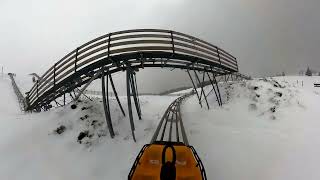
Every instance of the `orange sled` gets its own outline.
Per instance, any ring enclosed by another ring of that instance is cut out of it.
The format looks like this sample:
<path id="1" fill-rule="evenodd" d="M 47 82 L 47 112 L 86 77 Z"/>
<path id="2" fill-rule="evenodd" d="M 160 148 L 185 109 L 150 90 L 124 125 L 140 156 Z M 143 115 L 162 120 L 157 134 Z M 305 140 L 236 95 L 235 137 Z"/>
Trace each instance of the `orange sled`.
<path id="1" fill-rule="evenodd" d="M 201 161 L 195 150 L 192 146 L 187 146 L 182 143 L 160 142 L 156 142 L 152 144 L 148 144 L 144 145 L 137 157 L 132 167 L 128 176 L 128 180 L 207 180 L 205 170 Z"/>

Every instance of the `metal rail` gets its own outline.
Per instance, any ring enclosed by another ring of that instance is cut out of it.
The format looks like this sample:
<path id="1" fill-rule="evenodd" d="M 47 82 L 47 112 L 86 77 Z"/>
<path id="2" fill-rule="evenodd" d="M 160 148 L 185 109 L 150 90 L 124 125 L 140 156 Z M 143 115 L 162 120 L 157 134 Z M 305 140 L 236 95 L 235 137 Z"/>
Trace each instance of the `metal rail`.
<path id="1" fill-rule="evenodd" d="M 192 36 L 182 33 L 174 31 L 157 29 L 136 29 L 110 33 L 99 37 L 88 42 L 76 48 L 58 61 L 43 74 L 37 82 L 31 89 L 27 97 L 28 101 L 28 110 L 38 109 L 49 104 L 57 98 L 88 82 L 99 70 L 103 66 L 109 71 L 102 74 L 106 76 L 113 73 L 126 70 L 129 67 L 133 69 L 149 67 L 161 67 L 177 68 L 201 71 L 212 72 L 218 75 L 228 74 L 238 72 L 238 66 L 236 58 L 224 50 L 207 42 Z M 96 78 L 101 78 L 101 74 L 100 76 Z"/>
<path id="2" fill-rule="evenodd" d="M 180 97 L 173 101 L 169 106 L 162 117 L 154 134 L 151 140 L 151 144 L 157 141 L 179 142 L 183 142 L 185 145 L 189 145 L 189 144 L 185 130 L 181 117 L 180 106 L 183 100 L 192 95 L 196 93 L 193 91 Z"/>

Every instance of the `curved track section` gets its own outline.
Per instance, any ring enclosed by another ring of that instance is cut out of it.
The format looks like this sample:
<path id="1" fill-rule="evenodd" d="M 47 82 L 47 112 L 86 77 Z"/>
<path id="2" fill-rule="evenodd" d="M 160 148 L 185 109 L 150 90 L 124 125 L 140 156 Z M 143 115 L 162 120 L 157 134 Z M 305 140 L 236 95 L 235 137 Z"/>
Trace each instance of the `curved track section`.
<path id="1" fill-rule="evenodd" d="M 37 82 L 31 89 L 26 97 L 28 104 L 27 110 L 37 109 L 49 104 L 57 98 L 65 94 L 86 83 L 94 77 L 95 79 L 117 72 L 126 70 L 129 68 L 135 69 L 148 67 L 173 68 L 212 72 L 218 75 L 230 74 L 238 71 L 237 59 L 224 50 L 207 42 L 192 36 L 182 33 L 174 31 L 157 29 L 136 29 L 134 30 L 128 30 L 110 33 L 99 37 L 88 42 L 76 48 L 58 61 L 43 74 Z M 100 71 L 103 66 L 105 72 L 95 76 Z"/>
<path id="2" fill-rule="evenodd" d="M 151 141 L 151 144 L 157 141 L 178 142 L 182 142 L 186 145 L 188 146 L 189 144 L 185 131 L 181 116 L 180 107 L 181 104 L 184 99 L 196 93 L 193 91 L 189 93 L 178 98 L 171 103 L 162 117 L 154 134 Z"/>

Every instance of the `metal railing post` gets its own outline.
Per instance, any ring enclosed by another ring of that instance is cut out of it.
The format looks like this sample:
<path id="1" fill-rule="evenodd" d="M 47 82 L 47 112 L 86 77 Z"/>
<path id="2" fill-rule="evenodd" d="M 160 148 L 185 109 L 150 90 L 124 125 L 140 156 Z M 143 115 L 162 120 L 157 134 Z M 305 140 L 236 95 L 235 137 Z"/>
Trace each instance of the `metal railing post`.
<path id="1" fill-rule="evenodd" d="M 75 60 L 74 65 L 74 71 L 76 74 L 77 70 L 77 66 L 78 56 L 78 52 L 79 48 L 76 48 Z"/>
<path id="2" fill-rule="evenodd" d="M 236 57 L 235 59 L 237 70 L 237 72 L 239 72 L 238 63 Z"/>
<path id="3" fill-rule="evenodd" d="M 216 46 L 217 53 L 220 66 L 222 67 L 222 65 L 220 55 L 219 48 Z"/>
<path id="4" fill-rule="evenodd" d="M 174 55 L 175 53 L 175 49 L 174 44 L 173 33 L 174 32 L 170 31 L 171 39 L 172 49 Z"/>
<path id="5" fill-rule="evenodd" d="M 109 33 L 108 36 L 108 52 L 107 56 L 108 54 L 107 58 L 109 59 L 110 53 L 110 45 L 111 37 L 111 33 Z"/>
<path id="6" fill-rule="evenodd" d="M 54 79 L 53 89 L 55 92 L 56 88 L 55 90 L 56 82 L 56 62 L 54 65 L 54 70 L 53 81 Z"/>
<path id="7" fill-rule="evenodd" d="M 36 88 L 37 100 L 39 97 L 39 80 L 37 80 L 36 83 Z"/>

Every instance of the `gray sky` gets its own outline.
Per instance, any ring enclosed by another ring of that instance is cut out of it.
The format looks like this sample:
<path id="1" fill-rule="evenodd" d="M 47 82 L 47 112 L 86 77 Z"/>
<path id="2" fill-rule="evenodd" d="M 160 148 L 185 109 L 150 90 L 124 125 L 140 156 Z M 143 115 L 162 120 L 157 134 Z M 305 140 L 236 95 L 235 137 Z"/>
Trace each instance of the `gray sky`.
<path id="1" fill-rule="evenodd" d="M 98 36 L 114 31 L 137 28 L 159 28 L 170 29 L 187 33 L 208 41 L 230 52 L 239 59 L 240 72 L 255 76 L 273 75 L 280 72 L 295 73 L 309 66 L 316 70 L 320 70 L 320 61 L 318 55 L 320 44 L 320 10 L 320 0 L 269 0 L 265 1 L 247 0 L 135 0 L 85 0 L 34 0 L 30 1 L 0 0 L 0 65 L 4 66 L 6 71 L 14 72 L 23 75 L 33 72 L 41 74 L 55 62 L 76 47 Z M 158 71 L 153 73 L 149 70 L 138 74 L 139 80 L 149 82 L 154 85 L 145 85 L 145 90 L 164 89 L 180 81 L 182 85 L 188 84 L 185 73 L 177 71 L 166 73 Z M 158 80 L 158 84 L 152 83 L 153 78 Z M 118 81 L 122 81 L 121 76 Z"/>

